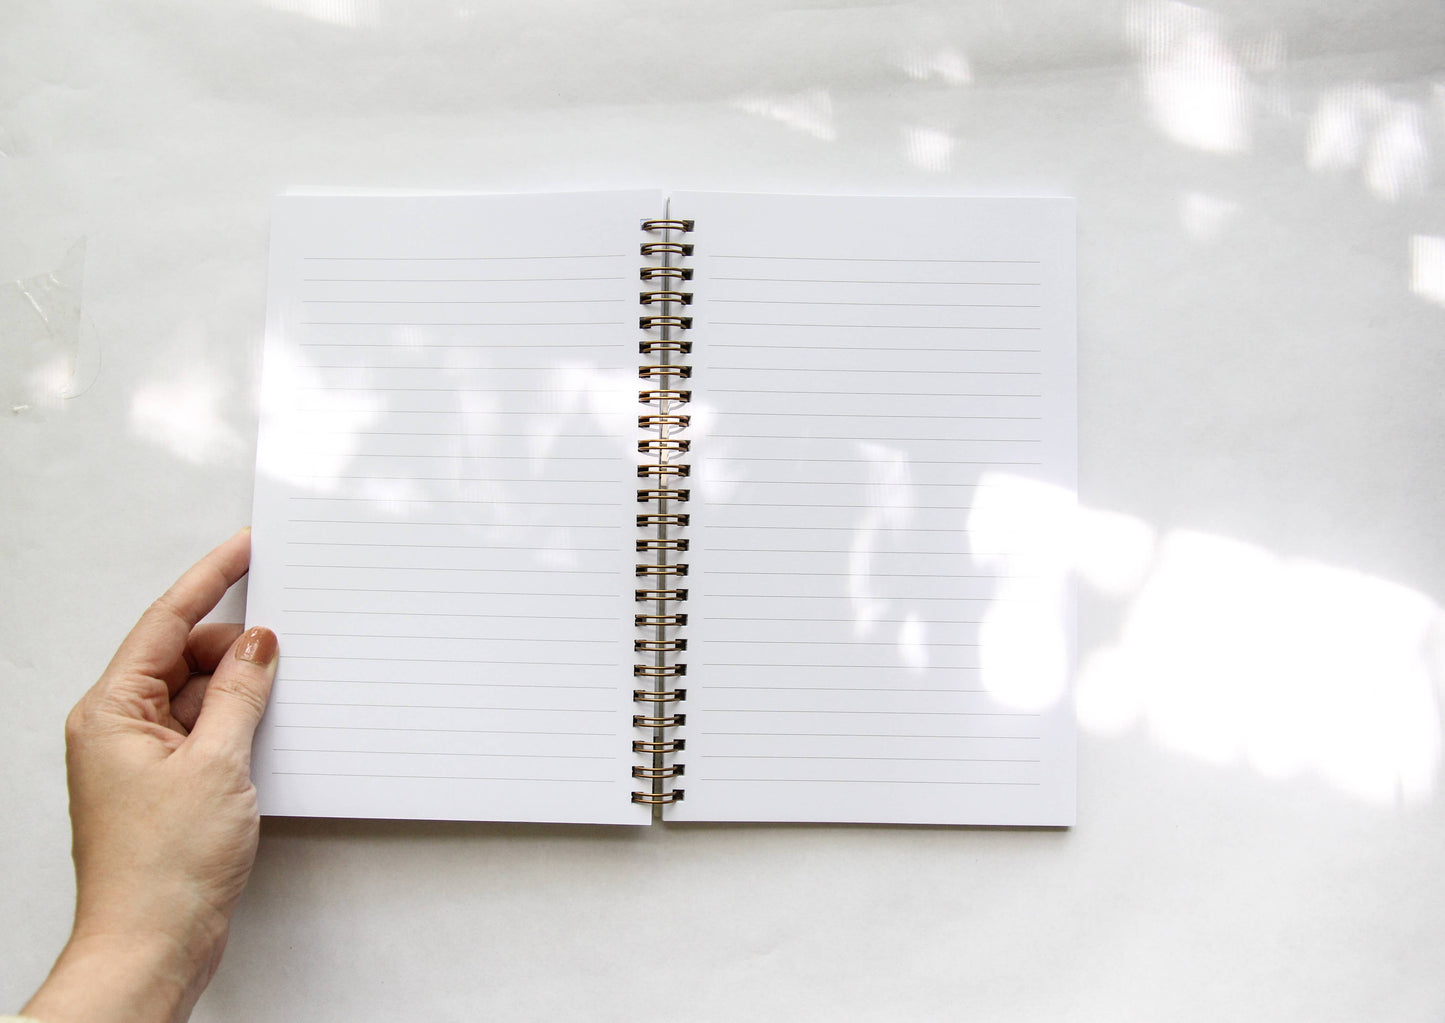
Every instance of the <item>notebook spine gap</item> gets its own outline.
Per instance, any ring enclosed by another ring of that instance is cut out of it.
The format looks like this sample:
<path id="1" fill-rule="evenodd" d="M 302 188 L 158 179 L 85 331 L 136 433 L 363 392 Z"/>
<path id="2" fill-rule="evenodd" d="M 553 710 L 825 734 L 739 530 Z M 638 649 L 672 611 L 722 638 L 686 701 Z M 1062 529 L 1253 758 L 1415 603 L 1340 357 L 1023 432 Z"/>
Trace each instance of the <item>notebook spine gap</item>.
<path id="1" fill-rule="evenodd" d="M 693 244 L 684 240 L 694 229 L 693 221 L 667 218 L 642 222 L 640 313 L 639 402 L 653 410 L 638 417 L 638 428 L 651 434 L 637 443 L 639 459 L 637 501 L 646 508 L 637 514 L 637 577 L 634 652 L 634 677 L 640 681 L 632 696 L 639 707 L 631 723 L 647 737 L 633 740 L 632 750 L 650 762 L 632 766 L 632 776 L 646 785 L 632 792 L 631 801 L 656 807 L 682 800 L 685 791 L 675 783 L 686 771 L 679 757 L 686 744 L 674 731 L 685 722 L 686 689 L 680 685 L 688 667 L 680 657 L 687 650 L 685 606 L 688 540 L 682 533 L 688 525 L 688 489 L 676 484 L 690 476 L 689 439 L 678 435 L 689 427 L 689 416 L 677 410 L 691 400 L 691 392 L 683 382 L 691 378 L 689 330 L 693 319 L 685 313 L 694 298 L 688 286 L 694 271 L 683 263 L 693 254 Z"/>

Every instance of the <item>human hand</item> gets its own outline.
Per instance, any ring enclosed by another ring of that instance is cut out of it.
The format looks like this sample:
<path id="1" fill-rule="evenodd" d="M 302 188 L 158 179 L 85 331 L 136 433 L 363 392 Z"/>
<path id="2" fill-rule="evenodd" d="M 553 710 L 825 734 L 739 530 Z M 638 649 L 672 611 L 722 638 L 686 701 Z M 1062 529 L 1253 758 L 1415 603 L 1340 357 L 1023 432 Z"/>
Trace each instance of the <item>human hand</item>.
<path id="1" fill-rule="evenodd" d="M 250 531 L 245 529 L 203 558 L 145 612 L 100 678 L 69 715 L 66 723 L 67 765 L 78 902 L 73 933 L 49 978 L 24 1011 L 52 1023 L 70 1020 L 184 1020 L 217 967 L 226 942 L 230 916 L 253 867 L 259 832 L 259 813 L 250 774 L 251 741 L 267 701 L 276 667 L 277 640 L 269 629 L 197 623 L 248 570 Z"/>

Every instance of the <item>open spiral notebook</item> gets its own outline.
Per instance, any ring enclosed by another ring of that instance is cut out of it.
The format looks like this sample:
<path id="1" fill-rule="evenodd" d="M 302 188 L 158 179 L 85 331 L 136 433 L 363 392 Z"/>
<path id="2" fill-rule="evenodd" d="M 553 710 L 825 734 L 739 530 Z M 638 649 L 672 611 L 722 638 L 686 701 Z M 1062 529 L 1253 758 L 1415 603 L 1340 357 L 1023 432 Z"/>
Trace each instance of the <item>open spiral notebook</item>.
<path id="1" fill-rule="evenodd" d="M 638 191 L 519 196 L 283 197 L 275 203 L 247 620 L 278 631 L 282 653 L 273 699 L 255 741 L 254 775 L 264 814 L 642 824 L 652 820 L 1071 825 L 1077 754 L 1069 686 L 1075 636 L 1067 549 L 1076 478 L 1074 211 L 1070 199 L 815 197 Z"/>

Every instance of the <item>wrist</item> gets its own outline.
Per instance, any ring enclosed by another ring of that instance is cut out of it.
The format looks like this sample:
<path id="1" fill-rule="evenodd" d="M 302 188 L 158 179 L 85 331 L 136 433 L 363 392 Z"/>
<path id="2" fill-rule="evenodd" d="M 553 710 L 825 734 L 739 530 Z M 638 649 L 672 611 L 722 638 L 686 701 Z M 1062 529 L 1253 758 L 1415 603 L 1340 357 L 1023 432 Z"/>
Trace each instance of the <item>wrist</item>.
<path id="1" fill-rule="evenodd" d="M 78 877 L 76 910 L 71 940 L 114 937 L 141 942 L 158 954 L 167 952 L 166 965 L 177 970 L 214 972 L 229 930 L 229 914 L 213 906 L 189 885 L 169 882 L 166 878 L 148 875 L 143 880 L 132 874 L 122 879 L 99 880 L 83 875 Z"/>
<path id="2" fill-rule="evenodd" d="M 107 930 L 97 921 L 82 927 L 79 923 L 47 979 L 22 1012 L 48 1023 L 131 1021 L 138 1023 L 169 1023 L 186 1019 L 217 965 L 225 938 L 197 932 L 191 941 L 171 933 Z"/>

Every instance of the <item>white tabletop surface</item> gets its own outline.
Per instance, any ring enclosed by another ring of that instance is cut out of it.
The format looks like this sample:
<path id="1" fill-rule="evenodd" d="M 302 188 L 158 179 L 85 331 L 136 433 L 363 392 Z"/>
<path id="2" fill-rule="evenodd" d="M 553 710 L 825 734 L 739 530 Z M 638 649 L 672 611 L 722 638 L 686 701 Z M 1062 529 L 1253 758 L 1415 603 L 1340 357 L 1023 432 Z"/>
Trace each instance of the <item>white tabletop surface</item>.
<path id="1" fill-rule="evenodd" d="M 1075 195 L 1079 206 L 1081 477 L 1080 811 L 1072 831 L 779 825 L 607 828 L 266 820 L 256 872 L 198 1020 L 1102 1020 L 1437 1021 L 1445 1017 L 1445 787 L 1441 769 L 1445 578 L 1445 10 L 1437 0 L 1021 0 L 969 3 L 842 0 L 419 0 L 6 3 L 0 33 L 0 695 L 0 1012 L 23 1003 L 65 938 L 72 899 L 60 723 L 140 611 L 184 566 L 248 519 L 270 196 L 291 190 L 500 191 L 652 187 L 783 192 Z"/>

